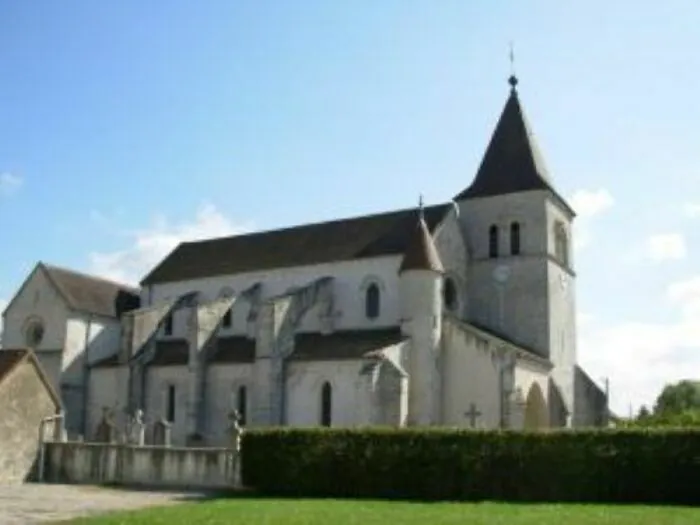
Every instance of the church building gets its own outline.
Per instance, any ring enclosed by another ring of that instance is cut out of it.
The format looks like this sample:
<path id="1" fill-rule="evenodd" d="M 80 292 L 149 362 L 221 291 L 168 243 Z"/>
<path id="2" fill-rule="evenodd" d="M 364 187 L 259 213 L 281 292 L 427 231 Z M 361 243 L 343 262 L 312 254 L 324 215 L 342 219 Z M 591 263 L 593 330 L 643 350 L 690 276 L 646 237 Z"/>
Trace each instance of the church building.
<path id="1" fill-rule="evenodd" d="M 438 426 L 492 428 L 539 428 L 604 425 L 607 413 L 605 394 L 577 364 L 575 286 L 572 241 L 573 210 L 555 188 L 522 109 L 515 78 L 511 76 L 509 96 L 473 182 L 446 203 L 235 236 L 181 243 L 140 281 L 139 301 L 120 314 L 120 342 L 86 368 L 83 432 L 87 440 L 94 434 L 106 407 L 123 416 L 143 410 L 146 421 L 166 420 L 171 423 L 173 444 L 226 444 L 230 412 L 237 410 L 245 426 Z M 5 313 L 6 323 L 32 315 L 30 301 L 23 302 L 24 312 Z"/>

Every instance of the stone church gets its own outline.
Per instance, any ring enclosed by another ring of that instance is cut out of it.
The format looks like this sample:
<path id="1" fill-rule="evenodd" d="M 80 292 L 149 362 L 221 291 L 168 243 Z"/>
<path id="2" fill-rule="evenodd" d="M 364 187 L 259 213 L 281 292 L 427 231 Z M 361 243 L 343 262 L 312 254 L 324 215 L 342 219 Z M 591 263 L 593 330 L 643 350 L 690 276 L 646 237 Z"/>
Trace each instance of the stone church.
<path id="1" fill-rule="evenodd" d="M 30 281 L 25 283 L 4 313 L 6 346 L 37 346 L 36 326 L 62 325 L 85 339 L 78 351 L 59 342 L 57 351 L 70 352 L 74 373 L 68 382 L 56 371 L 57 391 L 81 393 L 64 398 L 72 431 L 91 438 L 106 407 L 123 416 L 142 408 L 146 421 L 166 420 L 171 423 L 173 444 L 225 444 L 230 412 L 237 410 L 245 426 L 275 425 L 353 427 L 369 425 L 501 428 L 536 428 L 603 425 L 607 416 L 605 394 L 577 364 L 575 286 L 572 241 L 573 210 L 555 188 L 522 109 L 514 76 L 510 78 L 511 90 L 473 182 L 447 203 L 222 238 L 182 243 L 144 277 L 137 291 L 85 275 L 74 295 L 101 305 L 102 313 L 56 319 L 56 312 L 34 297 Z"/>

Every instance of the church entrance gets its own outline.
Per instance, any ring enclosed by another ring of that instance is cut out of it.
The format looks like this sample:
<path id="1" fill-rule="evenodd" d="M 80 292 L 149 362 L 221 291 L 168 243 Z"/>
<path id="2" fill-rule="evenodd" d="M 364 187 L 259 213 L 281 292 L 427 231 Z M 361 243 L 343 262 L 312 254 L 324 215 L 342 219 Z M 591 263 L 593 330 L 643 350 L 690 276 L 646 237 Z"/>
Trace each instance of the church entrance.
<path id="1" fill-rule="evenodd" d="M 527 395 L 524 418 L 524 428 L 528 430 L 539 429 L 543 429 L 548 427 L 547 405 L 541 388 L 537 382 L 533 382 Z"/>

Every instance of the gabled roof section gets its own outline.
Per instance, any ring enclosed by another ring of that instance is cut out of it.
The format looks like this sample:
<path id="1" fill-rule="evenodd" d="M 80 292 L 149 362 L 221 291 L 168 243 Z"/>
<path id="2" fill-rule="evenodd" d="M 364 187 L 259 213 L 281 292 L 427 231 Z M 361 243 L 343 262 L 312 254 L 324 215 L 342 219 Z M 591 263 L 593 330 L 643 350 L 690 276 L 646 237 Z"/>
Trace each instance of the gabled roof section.
<path id="1" fill-rule="evenodd" d="M 517 79 L 510 77 L 511 91 L 476 175 L 471 185 L 457 196 L 454 200 L 492 196 L 532 190 L 553 190 L 544 160 L 522 108 L 516 88 Z"/>
<path id="2" fill-rule="evenodd" d="M 422 210 L 418 214 L 415 226 L 414 226 L 399 270 L 399 274 L 409 270 L 431 270 L 437 272 L 443 272 L 443 267 L 439 256 L 431 235 L 425 223 Z"/>
<path id="3" fill-rule="evenodd" d="M 56 266 L 40 263 L 52 283 L 72 310 L 108 317 L 118 318 L 125 312 L 139 307 L 140 302 L 139 291 L 135 288 L 122 284 Z"/>
<path id="4" fill-rule="evenodd" d="M 415 208 L 299 226 L 284 229 L 192 242 L 182 243 L 152 270 L 142 281 L 143 285 L 189 280 L 198 278 L 335 262 L 390 255 L 399 255 L 404 253 L 415 228 Z M 442 204 L 424 208 L 425 225 L 431 233 L 450 209 L 451 204 Z"/>
<path id="5" fill-rule="evenodd" d="M 62 405 L 58 395 L 52 386 L 35 353 L 29 349 L 23 348 L 17 349 L 0 349 L 0 385 L 18 366 L 27 361 L 31 362 L 35 369 L 39 378 L 43 384 L 53 401 L 57 409 L 60 409 Z"/>

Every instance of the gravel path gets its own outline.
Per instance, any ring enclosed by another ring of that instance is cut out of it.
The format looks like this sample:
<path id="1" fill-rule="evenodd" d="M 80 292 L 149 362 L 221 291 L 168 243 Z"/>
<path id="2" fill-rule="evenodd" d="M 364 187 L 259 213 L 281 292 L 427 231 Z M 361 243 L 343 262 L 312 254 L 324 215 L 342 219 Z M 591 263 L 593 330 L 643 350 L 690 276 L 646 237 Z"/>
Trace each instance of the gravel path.
<path id="1" fill-rule="evenodd" d="M 119 510 L 168 505 L 205 497 L 201 494 L 148 491 L 120 490 L 89 486 L 76 486 L 45 484 L 26 484 L 22 485 L 0 485 L 0 525 L 30 525 Z"/>

